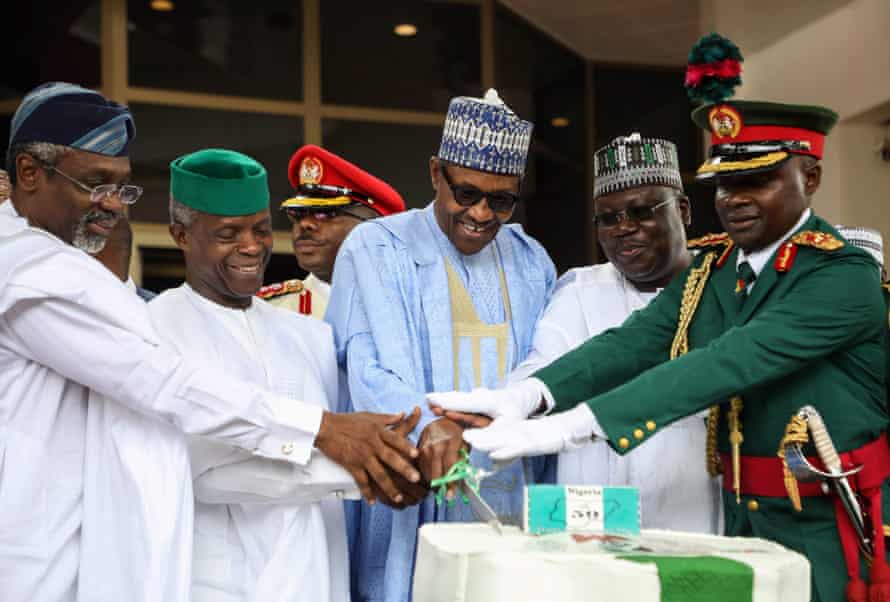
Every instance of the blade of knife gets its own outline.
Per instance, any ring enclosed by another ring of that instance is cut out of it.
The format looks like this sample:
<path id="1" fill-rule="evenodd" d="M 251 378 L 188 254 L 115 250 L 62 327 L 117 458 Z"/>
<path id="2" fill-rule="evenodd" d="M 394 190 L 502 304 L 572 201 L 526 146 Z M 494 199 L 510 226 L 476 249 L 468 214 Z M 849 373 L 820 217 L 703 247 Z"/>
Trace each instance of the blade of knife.
<path id="1" fill-rule="evenodd" d="M 471 510 L 475 516 L 495 529 L 500 534 L 502 534 L 502 525 L 496 514 L 475 489 L 474 489 L 465 481 L 461 481 L 460 485 L 461 493 L 466 496 L 469 501 Z"/>

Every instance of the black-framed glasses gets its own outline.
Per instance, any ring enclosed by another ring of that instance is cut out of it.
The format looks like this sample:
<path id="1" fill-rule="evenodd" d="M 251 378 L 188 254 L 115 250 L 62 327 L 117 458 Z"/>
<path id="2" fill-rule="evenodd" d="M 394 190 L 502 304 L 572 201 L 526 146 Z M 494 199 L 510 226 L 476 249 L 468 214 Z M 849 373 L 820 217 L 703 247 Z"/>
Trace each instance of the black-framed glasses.
<path id="1" fill-rule="evenodd" d="M 134 204 L 141 196 L 143 192 L 143 188 L 139 186 L 130 184 L 121 185 L 109 184 L 103 184 L 95 187 L 91 187 L 77 179 L 69 175 L 52 165 L 40 164 L 45 171 L 56 173 L 66 179 L 85 192 L 90 193 L 91 201 L 96 204 L 101 204 L 113 196 L 117 195 L 121 203 L 127 205 Z"/>
<path id="2" fill-rule="evenodd" d="M 443 175 L 445 181 L 451 190 L 455 200 L 461 207 L 471 207 L 479 202 L 484 198 L 486 199 L 489 207 L 493 212 L 503 214 L 512 212 L 521 197 L 518 194 L 506 191 L 492 192 L 486 192 L 481 190 L 474 186 L 461 184 L 455 185 L 448 174 L 446 167 L 440 163 L 440 171 Z"/>
<path id="3" fill-rule="evenodd" d="M 632 221 L 638 224 L 643 221 L 648 221 L 654 219 L 655 215 L 655 211 L 665 206 L 674 201 L 678 197 L 673 197 L 651 206 L 633 206 L 620 211 L 606 212 L 595 215 L 592 221 L 598 226 L 604 228 L 611 228 L 618 225 L 625 220 Z"/>
<path id="4" fill-rule="evenodd" d="M 288 218 L 292 224 L 297 223 L 307 217 L 311 217 L 318 222 L 326 222 L 331 220 L 340 215 L 346 215 L 361 221 L 365 221 L 371 219 L 354 213 L 343 207 L 286 207 L 284 210 Z"/>

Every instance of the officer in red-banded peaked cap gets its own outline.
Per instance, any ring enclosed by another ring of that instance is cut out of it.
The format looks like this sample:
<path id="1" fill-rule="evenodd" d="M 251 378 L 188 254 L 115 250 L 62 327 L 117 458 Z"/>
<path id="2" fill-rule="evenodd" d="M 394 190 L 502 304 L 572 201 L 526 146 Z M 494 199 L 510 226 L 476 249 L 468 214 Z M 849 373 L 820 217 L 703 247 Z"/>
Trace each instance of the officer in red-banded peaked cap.
<path id="1" fill-rule="evenodd" d="M 264 287 L 258 292 L 259 296 L 277 305 L 320 318 L 324 317 L 336 255 L 342 242 L 353 227 L 362 221 L 403 211 L 405 204 L 400 194 L 391 186 L 346 160 L 316 145 L 305 145 L 294 154 L 289 163 L 288 178 L 295 191 L 294 196 L 283 201 L 281 207 L 287 214 L 292 226 L 292 237 L 295 255 L 300 268 L 310 273 L 305 280 L 294 279 Z"/>

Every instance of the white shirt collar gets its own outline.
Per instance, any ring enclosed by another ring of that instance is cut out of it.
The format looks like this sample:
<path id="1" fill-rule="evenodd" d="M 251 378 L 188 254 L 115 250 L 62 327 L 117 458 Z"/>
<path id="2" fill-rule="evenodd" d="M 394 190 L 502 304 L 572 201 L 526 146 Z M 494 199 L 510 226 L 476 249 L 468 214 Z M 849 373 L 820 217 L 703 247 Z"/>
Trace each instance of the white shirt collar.
<path id="1" fill-rule="evenodd" d="M 310 273 L 304 281 L 304 286 L 317 291 L 322 292 L 320 293 L 329 298 L 331 285 L 327 282 L 323 281 L 312 273 Z"/>
<path id="2" fill-rule="evenodd" d="M 182 287 L 186 293 L 196 299 L 207 308 L 211 309 L 224 314 L 239 315 L 243 315 L 248 312 L 252 312 L 257 305 L 251 302 L 249 306 L 245 308 L 233 308 L 222 305 L 209 299 L 193 289 L 187 282 L 183 282 Z"/>
<path id="3" fill-rule="evenodd" d="M 768 246 L 748 254 L 740 248 L 737 258 L 737 268 L 742 262 L 747 261 L 753 270 L 758 277 L 768 261 L 780 246 L 811 217 L 812 213 L 811 208 L 806 208 L 794 226 L 787 231 L 784 235 Z"/>
<path id="4" fill-rule="evenodd" d="M 11 199 L 7 198 L 0 201 L 0 215 L 6 215 L 15 218 L 24 219 L 17 211 Z"/>

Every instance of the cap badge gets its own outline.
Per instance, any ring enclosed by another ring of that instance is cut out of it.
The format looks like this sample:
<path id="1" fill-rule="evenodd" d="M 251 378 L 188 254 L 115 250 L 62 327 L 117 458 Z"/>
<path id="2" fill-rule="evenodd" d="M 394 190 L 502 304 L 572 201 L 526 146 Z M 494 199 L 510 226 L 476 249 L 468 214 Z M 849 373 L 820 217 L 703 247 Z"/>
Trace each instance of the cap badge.
<path id="1" fill-rule="evenodd" d="M 311 184 L 317 184 L 321 182 L 324 170 L 323 165 L 319 159 L 313 156 L 307 156 L 301 161 L 299 169 L 299 181 L 300 185 Z"/>
<path id="2" fill-rule="evenodd" d="M 723 138 L 729 137 L 734 138 L 738 135 L 742 127 L 742 122 L 740 114 L 730 106 L 722 105 L 712 109 L 709 114 L 709 121 L 713 133 L 717 136 Z"/>

